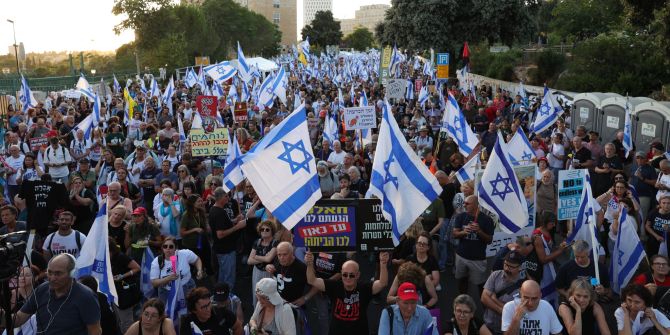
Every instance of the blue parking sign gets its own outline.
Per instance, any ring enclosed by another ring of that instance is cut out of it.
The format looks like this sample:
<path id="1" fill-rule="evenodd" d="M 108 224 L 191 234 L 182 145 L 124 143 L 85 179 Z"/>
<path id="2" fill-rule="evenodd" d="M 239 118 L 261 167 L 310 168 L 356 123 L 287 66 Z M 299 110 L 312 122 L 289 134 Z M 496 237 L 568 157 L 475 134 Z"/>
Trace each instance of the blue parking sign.
<path id="1" fill-rule="evenodd" d="M 449 53 L 438 53 L 437 56 L 437 65 L 449 65 Z"/>

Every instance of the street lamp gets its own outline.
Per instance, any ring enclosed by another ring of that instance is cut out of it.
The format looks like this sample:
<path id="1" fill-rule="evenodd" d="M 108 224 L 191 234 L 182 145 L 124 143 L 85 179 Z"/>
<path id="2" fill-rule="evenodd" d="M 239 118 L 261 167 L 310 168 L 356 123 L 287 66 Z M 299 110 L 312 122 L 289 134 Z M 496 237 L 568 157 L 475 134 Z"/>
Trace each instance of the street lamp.
<path id="1" fill-rule="evenodd" d="M 91 69 L 91 73 L 93 77 L 94 75 L 95 77 L 96 71 L 95 69 Z"/>
<path id="2" fill-rule="evenodd" d="M 15 23 L 13 20 L 7 19 L 7 22 L 11 23 L 13 27 L 14 45 L 16 62 L 17 74 L 18 76 L 20 73 L 19 63 L 18 56 L 18 46 L 16 42 Z"/>

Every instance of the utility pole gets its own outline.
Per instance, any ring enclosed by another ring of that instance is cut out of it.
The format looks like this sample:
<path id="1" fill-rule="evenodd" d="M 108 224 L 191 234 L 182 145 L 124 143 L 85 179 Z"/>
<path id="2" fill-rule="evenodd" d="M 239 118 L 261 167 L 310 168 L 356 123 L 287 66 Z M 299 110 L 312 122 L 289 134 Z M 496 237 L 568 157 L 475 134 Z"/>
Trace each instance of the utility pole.
<path id="1" fill-rule="evenodd" d="M 15 22 L 13 20 L 7 19 L 7 22 L 11 23 L 13 27 L 14 44 L 13 44 L 15 51 L 16 66 L 17 72 L 17 76 L 21 75 L 20 74 L 20 71 L 18 55 L 18 46 L 16 40 L 15 26 Z"/>

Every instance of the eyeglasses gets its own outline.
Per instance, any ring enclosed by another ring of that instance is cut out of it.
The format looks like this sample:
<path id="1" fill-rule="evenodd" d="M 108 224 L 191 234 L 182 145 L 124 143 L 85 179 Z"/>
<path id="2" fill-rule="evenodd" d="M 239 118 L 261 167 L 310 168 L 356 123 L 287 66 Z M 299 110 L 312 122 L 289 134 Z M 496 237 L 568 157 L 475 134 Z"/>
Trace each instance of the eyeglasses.
<path id="1" fill-rule="evenodd" d="M 425 242 L 416 242 L 416 245 L 419 246 L 423 247 L 427 247 L 429 244 Z"/>
<path id="2" fill-rule="evenodd" d="M 655 265 L 663 267 L 668 266 L 668 263 L 654 262 L 653 265 Z"/>
<path id="3" fill-rule="evenodd" d="M 210 307 L 211 307 L 211 301 L 210 299 L 210 302 L 209 302 L 206 304 L 199 307 L 197 308 L 202 309 L 206 309 Z"/>
<path id="4" fill-rule="evenodd" d="M 157 313 L 153 313 L 145 312 L 142 314 L 144 318 L 149 319 L 158 319 L 160 317 Z"/>
<path id="5" fill-rule="evenodd" d="M 263 232 L 271 232 L 271 229 L 269 228 L 261 228 L 260 231 Z"/>
<path id="6" fill-rule="evenodd" d="M 162 245 L 162 248 L 165 249 L 174 249 L 175 247 L 175 245 L 171 244 L 167 244 L 169 245 Z"/>
<path id="7" fill-rule="evenodd" d="M 343 278 L 352 278 L 352 279 L 356 277 L 356 274 L 355 273 L 351 273 L 343 272 L 342 275 Z"/>
<path id="8" fill-rule="evenodd" d="M 454 312 L 454 314 L 464 315 L 468 315 L 473 312 L 469 310 L 455 309 Z"/>
<path id="9" fill-rule="evenodd" d="M 516 265 L 516 266 L 510 264 L 506 262 L 504 262 L 504 266 L 508 268 L 514 270 L 512 269 L 516 269 L 520 267 L 520 265 Z"/>

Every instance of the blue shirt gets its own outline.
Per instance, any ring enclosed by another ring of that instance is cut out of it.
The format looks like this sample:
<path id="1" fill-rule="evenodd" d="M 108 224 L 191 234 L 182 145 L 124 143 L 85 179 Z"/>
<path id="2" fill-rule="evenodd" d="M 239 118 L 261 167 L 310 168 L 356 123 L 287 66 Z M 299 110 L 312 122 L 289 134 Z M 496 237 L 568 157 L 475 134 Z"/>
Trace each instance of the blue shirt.
<path id="1" fill-rule="evenodd" d="M 406 327 L 398 306 L 399 305 L 395 304 L 391 306 L 393 313 L 393 333 L 390 333 L 390 325 L 388 312 L 385 310 L 382 311 L 378 332 L 379 335 L 438 335 L 437 327 L 433 327 L 432 331 L 426 332 L 432 324 L 433 319 L 428 309 L 423 306 L 418 305 L 414 313 Z"/>

